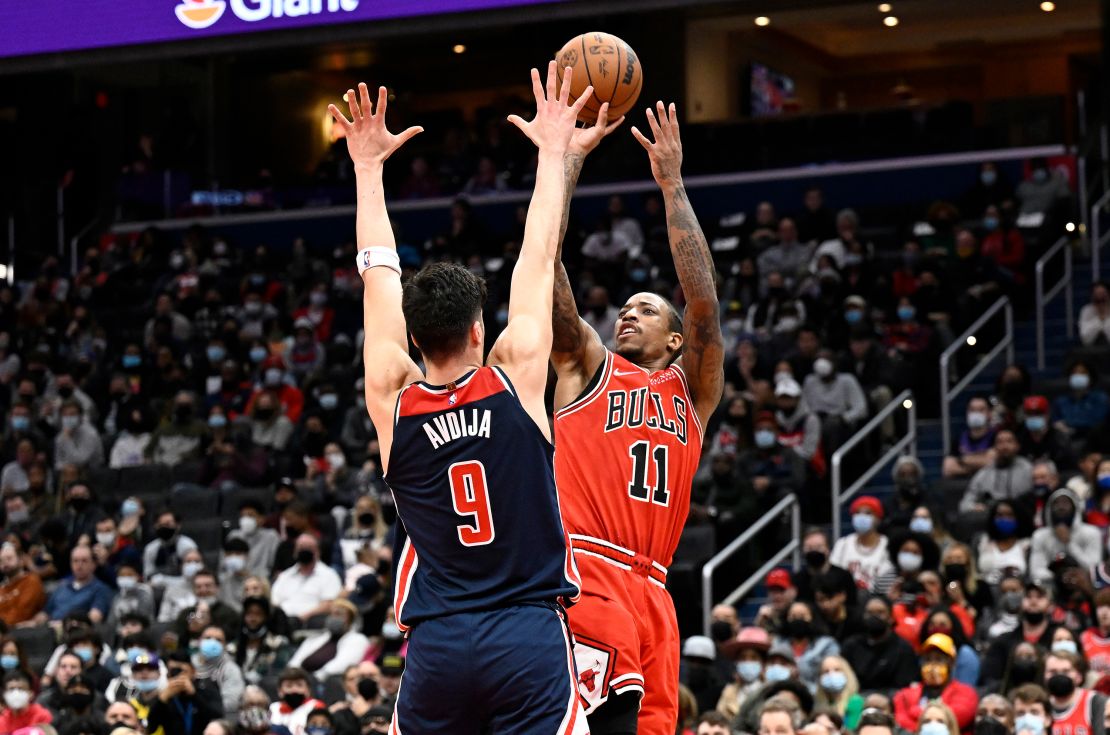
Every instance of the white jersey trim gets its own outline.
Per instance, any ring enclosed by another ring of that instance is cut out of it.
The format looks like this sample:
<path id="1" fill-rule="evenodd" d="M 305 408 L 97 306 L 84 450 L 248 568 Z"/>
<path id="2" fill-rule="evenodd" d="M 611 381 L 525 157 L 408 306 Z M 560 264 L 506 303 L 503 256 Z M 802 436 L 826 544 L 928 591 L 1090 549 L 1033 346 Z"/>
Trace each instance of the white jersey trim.
<path id="1" fill-rule="evenodd" d="M 611 377 L 614 362 L 612 353 L 606 349 L 605 360 L 603 364 L 601 377 L 595 387 L 585 395 L 563 407 L 555 412 L 556 421 L 564 416 L 570 415 L 593 402 L 597 397 L 603 393 Z"/>

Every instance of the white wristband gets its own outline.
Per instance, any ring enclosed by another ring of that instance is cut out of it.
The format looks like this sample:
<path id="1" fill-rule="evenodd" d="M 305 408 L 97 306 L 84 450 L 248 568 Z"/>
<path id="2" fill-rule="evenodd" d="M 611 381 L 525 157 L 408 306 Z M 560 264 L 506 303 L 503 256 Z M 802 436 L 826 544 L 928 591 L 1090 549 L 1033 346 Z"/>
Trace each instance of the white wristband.
<path id="1" fill-rule="evenodd" d="M 374 246 L 358 252 L 356 259 L 357 268 L 360 276 L 368 269 L 376 267 L 386 267 L 401 275 L 399 256 L 393 248 Z"/>

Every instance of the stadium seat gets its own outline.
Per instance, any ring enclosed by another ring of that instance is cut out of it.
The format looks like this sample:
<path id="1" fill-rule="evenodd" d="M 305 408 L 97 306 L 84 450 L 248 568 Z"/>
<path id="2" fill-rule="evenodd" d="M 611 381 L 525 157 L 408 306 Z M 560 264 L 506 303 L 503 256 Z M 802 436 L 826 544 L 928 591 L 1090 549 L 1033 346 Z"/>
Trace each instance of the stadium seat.
<path id="1" fill-rule="evenodd" d="M 221 508 L 221 494 L 218 489 L 184 483 L 174 485 L 169 497 L 169 506 L 183 519 L 219 519 Z"/>
<path id="2" fill-rule="evenodd" d="M 135 467 L 120 469 L 116 495 L 120 498 L 135 495 L 143 498 L 145 503 L 147 497 L 154 497 L 165 498 L 171 486 L 171 474 L 168 467 L 161 465 L 143 465 Z"/>
<path id="3" fill-rule="evenodd" d="M 224 493 L 221 502 L 221 514 L 224 519 L 233 521 L 238 518 L 240 502 L 249 498 L 256 500 L 262 505 L 264 512 L 269 512 L 273 496 L 273 490 L 269 488 L 255 488 L 237 487 Z"/>
<path id="4" fill-rule="evenodd" d="M 9 634 L 19 645 L 21 650 L 24 654 L 32 671 L 42 671 L 57 645 L 57 640 L 53 629 L 47 626 L 30 628 L 16 628 L 11 630 Z"/>
<path id="5" fill-rule="evenodd" d="M 224 528 L 218 517 L 197 518 L 187 515 L 183 515 L 181 525 L 183 534 L 193 539 L 202 551 L 222 548 L 224 533 Z"/>

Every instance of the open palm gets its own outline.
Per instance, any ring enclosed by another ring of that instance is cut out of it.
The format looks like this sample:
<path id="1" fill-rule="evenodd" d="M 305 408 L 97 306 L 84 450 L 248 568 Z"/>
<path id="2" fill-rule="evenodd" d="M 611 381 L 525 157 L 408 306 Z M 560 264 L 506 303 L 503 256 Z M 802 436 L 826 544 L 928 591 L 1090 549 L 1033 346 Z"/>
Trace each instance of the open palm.
<path id="1" fill-rule="evenodd" d="M 572 70 L 569 66 L 565 70 L 560 94 L 556 94 L 556 63 L 553 59 L 548 65 L 546 89 L 541 85 L 539 72 L 535 68 L 531 70 L 532 85 L 537 107 L 536 116 L 529 122 L 516 115 L 510 115 L 507 120 L 520 129 L 538 148 L 554 152 L 565 153 L 573 135 L 578 114 L 592 95 L 593 87 L 589 86 L 573 104 L 569 103 L 570 87 L 572 76 Z"/>
<path id="2" fill-rule="evenodd" d="M 386 127 L 385 120 L 388 92 L 384 86 L 379 87 L 377 105 L 372 109 L 367 86 L 364 82 L 358 85 L 359 95 L 357 99 L 354 90 L 347 90 L 347 99 L 352 119 L 348 119 L 333 103 L 327 108 L 337 124 L 343 128 L 347 142 L 349 154 L 356 165 L 363 164 L 380 164 L 412 137 L 423 131 L 423 127 L 415 126 L 407 129 L 398 134 L 391 133 Z"/>

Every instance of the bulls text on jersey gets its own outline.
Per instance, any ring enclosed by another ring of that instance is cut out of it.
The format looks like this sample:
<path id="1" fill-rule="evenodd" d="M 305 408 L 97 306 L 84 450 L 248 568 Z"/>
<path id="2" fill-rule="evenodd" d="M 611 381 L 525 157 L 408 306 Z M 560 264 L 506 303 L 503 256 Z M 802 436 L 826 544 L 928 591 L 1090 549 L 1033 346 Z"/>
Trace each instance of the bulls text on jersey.
<path id="1" fill-rule="evenodd" d="M 657 429 L 675 435 L 682 444 L 687 444 L 687 402 L 677 394 L 672 396 L 673 417 L 668 416 L 664 399 L 659 393 L 653 392 L 646 386 L 629 390 L 610 390 L 607 394 L 607 415 L 605 429 L 606 433 L 623 428 L 637 428 L 644 426 L 650 429 Z"/>
<path id="2" fill-rule="evenodd" d="M 423 428 L 434 449 L 454 440 L 464 437 L 473 437 L 490 438 L 491 416 L 491 411 L 487 409 L 464 409 L 438 415 L 423 424 Z"/>

